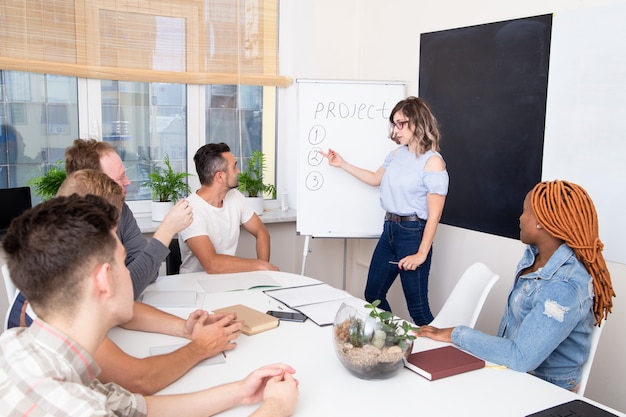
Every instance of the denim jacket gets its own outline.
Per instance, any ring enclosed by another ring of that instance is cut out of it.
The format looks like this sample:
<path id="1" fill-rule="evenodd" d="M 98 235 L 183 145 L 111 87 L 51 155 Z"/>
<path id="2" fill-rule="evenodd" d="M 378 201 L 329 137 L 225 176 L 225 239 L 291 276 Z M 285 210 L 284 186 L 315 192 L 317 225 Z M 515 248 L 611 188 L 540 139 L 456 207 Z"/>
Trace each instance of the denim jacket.
<path id="1" fill-rule="evenodd" d="M 591 343 L 590 336 L 595 321 L 592 309 L 593 303 L 593 289 L 592 278 L 570 247 L 563 243 L 551 257 L 543 268 L 526 275 L 520 275 L 522 270 L 533 264 L 537 251 L 536 247 L 529 245 L 517 267 L 515 282 L 509 294 L 506 309 L 498 330 L 498 336 L 492 336 L 465 326 L 456 327 L 452 333 L 452 340 L 454 344 L 488 361 L 504 365 L 511 369 L 532 374 L 569 390 L 575 387 L 580 379 L 582 366 L 588 358 Z"/>

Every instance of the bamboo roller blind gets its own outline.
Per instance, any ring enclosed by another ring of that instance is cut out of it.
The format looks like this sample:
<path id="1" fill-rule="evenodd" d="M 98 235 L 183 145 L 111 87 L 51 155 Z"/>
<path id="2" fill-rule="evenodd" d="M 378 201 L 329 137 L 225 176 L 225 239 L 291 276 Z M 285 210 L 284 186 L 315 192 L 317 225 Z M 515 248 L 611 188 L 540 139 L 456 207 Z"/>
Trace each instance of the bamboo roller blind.
<path id="1" fill-rule="evenodd" d="M 275 86 L 287 86 L 292 80 L 278 73 L 278 0 L 1 0 L 0 5 L 0 69 L 74 76 L 88 78 L 148 82 L 161 82 L 195 84 L 241 84 Z"/>

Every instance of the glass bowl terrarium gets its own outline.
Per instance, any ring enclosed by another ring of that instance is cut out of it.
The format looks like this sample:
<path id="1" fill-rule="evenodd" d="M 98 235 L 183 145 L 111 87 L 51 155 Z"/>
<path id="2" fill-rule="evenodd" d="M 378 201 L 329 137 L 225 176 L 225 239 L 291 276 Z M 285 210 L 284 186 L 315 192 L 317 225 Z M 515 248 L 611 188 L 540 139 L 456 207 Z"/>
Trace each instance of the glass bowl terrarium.
<path id="1" fill-rule="evenodd" d="M 333 327 L 333 339 L 336 353 L 340 362 L 354 375 L 363 379 L 384 379 L 393 376 L 404 364 L 404 360 L 411 352 L 415 337 L 411 331 L 417 329 L 409 323 L 386 311 L 376 309 L 381 301 L 377 300 L 369 304 L 365 304 L 366 310 L 359 310 L 347 304 L 342 304 L 336 315 Z"/>

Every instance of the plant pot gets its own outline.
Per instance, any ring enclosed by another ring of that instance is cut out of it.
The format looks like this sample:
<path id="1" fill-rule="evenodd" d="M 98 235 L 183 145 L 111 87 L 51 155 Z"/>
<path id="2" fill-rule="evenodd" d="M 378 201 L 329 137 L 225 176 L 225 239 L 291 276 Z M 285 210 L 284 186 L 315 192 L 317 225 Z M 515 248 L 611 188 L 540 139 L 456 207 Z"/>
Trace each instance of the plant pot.
<path id="1" fill-rule="evenodd" d="M 333 339 L 335 350 L 339 360 L 346 369 L 354 375 L 362 379 L 385 379 L 391 377 L 404 366 L 404 360 L 412 351 L 413 341 L 405 339 L 398 340 L 394 334 L 386 334 L 382 329 L 382 324 L 363 310 L 358 310 L 352 306 L 343 303 L 337 312 L 333 327 Z"/>
<path id="2" fill-rule="evenodd" d="M 263 214 L 264 208 L 264 199 L 261 197 L 246 197 L 246 199 L 250 207 L 254 210 L 256 214 L 260 216 Z"/>
<path id="3" fill-rule="evenodd" d="M 167 213 L 173 208 L 174 203 L 170 201 L 166 202 L 162 202 L 152 201 L 151 204 L 152 220 L 157 222 L 161 222 L 164 218 Z"/>

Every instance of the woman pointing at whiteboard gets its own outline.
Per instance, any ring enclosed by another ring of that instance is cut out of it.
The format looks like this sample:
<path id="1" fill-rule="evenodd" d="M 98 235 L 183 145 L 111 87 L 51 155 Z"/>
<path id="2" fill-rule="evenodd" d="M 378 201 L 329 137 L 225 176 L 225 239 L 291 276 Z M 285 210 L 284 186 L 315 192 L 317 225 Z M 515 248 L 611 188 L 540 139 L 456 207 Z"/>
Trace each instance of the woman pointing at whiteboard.
<path id="1" fill-rule="evenodd" d="M 426 102 L 418 97 L 409 97 L 396 104 L 390 115 L 390 138 L 401 146 L 388 154 L 380 168 L 374 172 L 357 167 L 345 161 L 340 154 L 331 149 L 320 153 L 329 160 L 329 165 L 340 168 L 368 185 L 380 186 L 380 199 L 382 207 L 386 212 L 383 231 L 372 256 L 365 292 L 366 301 L 381 300 L 380 308 L 391 312 L 390 306 L 386 298 L 389 289 L 399 273 L 409 312 L 415 324 L 422 325 L 430 323 L 433 319 L 428 300 L 428 279 L 431 261 L 433 240 L 443 209 L 448 189 L 449 179 L 444 160 L 439 152 L 440 135 L 435 118 Z"/>

